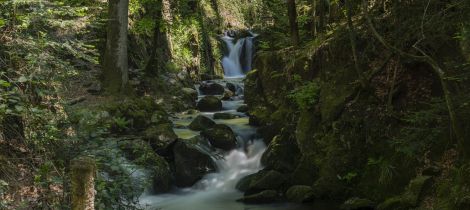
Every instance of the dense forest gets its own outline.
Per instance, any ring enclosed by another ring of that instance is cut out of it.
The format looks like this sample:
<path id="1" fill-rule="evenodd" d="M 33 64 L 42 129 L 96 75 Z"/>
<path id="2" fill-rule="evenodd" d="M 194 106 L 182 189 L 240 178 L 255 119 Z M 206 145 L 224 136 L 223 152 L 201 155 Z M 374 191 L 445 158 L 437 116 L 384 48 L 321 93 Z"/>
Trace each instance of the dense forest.
<path id="1" fill-rule="evenodd" d="M 89 210 L 93 209 L 230 210 L 308 210 L 366 210 L 461 210 L 470 209 L 470 0 L 460 0 L 0 0 L 0 209 L 56 209 Z"/>

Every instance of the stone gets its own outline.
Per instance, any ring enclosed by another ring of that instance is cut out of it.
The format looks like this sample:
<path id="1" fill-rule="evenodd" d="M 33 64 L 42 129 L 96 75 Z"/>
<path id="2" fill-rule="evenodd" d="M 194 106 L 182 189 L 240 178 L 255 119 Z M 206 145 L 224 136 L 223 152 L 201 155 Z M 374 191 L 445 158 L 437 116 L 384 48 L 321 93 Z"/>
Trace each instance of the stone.
<path id="1" fill-rule="evenodd" d="M 221 111 L 222 109 L 222 102 L 217 97 L 213 96 L 206 96 L 200 100 L 197 104 L 198 111 L 199 110 L 204 112 Z"/>
<path id="2" fill-rule="evenodd" d="M 238 107 L 236 111 L 239 112 L 243 113 L 247 113 L 249 111 L 249 107 L 246 105 L 240 105 L 242 106 Z"/>
<path id="3" fill-rule="evenodd" d="M 281 188 L 285 183 L 287 179 L 284 175 L 276 171 L 272 170 L 270 171 L 265 171 L 259 172 L 259 174 L 254 177 L 253 178 L 246 192 L 250 193 L 254 192 L 258 192 L 264 190 L 276 190 Z"/>
<path id="4" fill-rule="evenodd" d="M 217 83 L 207 82 L 203 82 L 199 87 L 199 91 L 204 95 L 223 95 L 225 91 L 224 87 L 221 85 Z"/>
<path id="5" fill-rule="evenodd" d="M 216 166 L 214 162 L 210 156 L 193 145 L 180 140 L 178 140 L 175 144 L 173 148 L 174 157 L 175 177 L 175 184 L 179 187 L 189 187 L 193 185 L 207 174 L 210 173 L 215 172 Z"/>
<path id="6" fill-rule="evenodd" d="M 280 196 L 279 195 L 276 191 L 272 190 L 266 190 L 256 194 L 245 196 L 243 198 L 236 200 L 239 202 L 241 202 L 249 204 L 259 204 L 272 203 L 280 200 Z"/>
<path id="7" fill-rule="evenodd" d="M 301 203 L 313 201 L 314 197 L 314 192 L 312 188 L 313 187 L 302 185 L 296 185 L 289 188 L 286 193 L 286 197 L 288 201 L 297 203 Z"/>
<path id="8" fill-rule="evenodd" d="M 272 141 L 271 141 L 261 159 L 261 163 L 268 169 L 273 169 L 282 172 L 292 172 L 297 164 L 299 157 L 299 150 L 296 144 L 295 138 L 293 140 L 288 133 L 285 133 L 274 137 Z"/>
<path id="9" fill-rule="evenodd" d="M 209 129 L 201 131 L 201 135 L 205 138 L 207 138 L 213 147 L 228 151 L 236 148 L 237 144 L 237 141 L 236 136 L 232 129 L 228 126 L 223 124 L 218 124 Z"/>
<path id="10" fill-rule="evenodd" d="M 375 203 L 372 201 L 371 200 L 362 198 L 355 197 L 347 200 L 341 205 L 341 209 L 344 210 L 374 210 L 375 208 Z"/>
<path id="11" fill-rule="evenodd" d="M 211 119 L 202 115 L 198 115 L 191 123 L 189 126 L 189 127 L 191 130 L 200 131 L 208 129 L 213 127 L 213 126 L 217 124 Z"/>
<path id="12" fill-rule="evenodd" d="M 161 124 L 157 125 L 147 128 L 144 132 L 144 140 L 148 141 L 154 150 L 159 154 L 164 156 L 168 156 L 169 147 L 176 141 L 178 137 L 175 133 L 173 129 L 173 125 L 168 123 L 164 124 Z"/>
<path id="13" fill-rule="evenodd" d="M 222 100 L 226 101 L 231 100 L 234 95 L 235 95 L 232 91 L 228 90 L 225 90 L 223 96 L 222 95 Z"/>
<path id="14" fill-rule="evenodd" d="M 215 113 L 214 115 L 214 119 L 233 119 L 240 118 L 240 116 L 234 114 L 228 113 Z"/>
<path id="15" fill-rule="evenodd" d="M 237 92 L 237 86 L 235 84 L 231 83 L 226 83 L 226 88 L 232 92 L 235 93 Z"/>
<path id="16" fill-rule="evenodd" d="M 185 96 L 186 97 L 187 97 L 192 100 L 195 101 L 198 99 L 198 93 L 195 89 L 189 88 L 183 88 L 182 91 Z"/>
<path id="17" fill-rule="evenodd" d="M 432 176 L 420 176 L 412 180 L 411 180 L 404 193 L 400 195 L 390 198 L 386 200 L 377 207 L 378 210 L 402 210 L 413 208 L 418 206 L 421 200 L 425 190 L 430 186 L 432 180 Z"/>

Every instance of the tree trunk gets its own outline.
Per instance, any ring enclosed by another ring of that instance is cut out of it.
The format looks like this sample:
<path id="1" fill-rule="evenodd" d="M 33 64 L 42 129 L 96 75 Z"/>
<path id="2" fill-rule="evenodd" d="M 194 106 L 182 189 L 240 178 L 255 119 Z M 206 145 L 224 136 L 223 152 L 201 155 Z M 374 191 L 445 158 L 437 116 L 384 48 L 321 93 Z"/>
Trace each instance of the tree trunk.
<path id="1" fill-rule="evenodd" d="M 357 55 L 356 40 L 356 33 L 352 20 L 352 12 L 353 8 L 352 7 L 351 0 L 346 0 L 347 23 L 349 31 L 349 35 L 352 52 L 354 63 L 354 67 L 355 69 L 362 87 L 365 88 L 367 84 L 366 85 L 366 80 L 364 76 L 360 67 L 359 62 Z"/>
<path id="2" fill-rule="evenodd" d="M 297 16 L 296 5 L 295 0 L 287 0 L 288 14 L 289 17 L 290 31 L 292 42 L 294 46 L 298 46 L 300 40 L 299 39 L 299 33 L 298 29 Z"/>
<path id="3" fill-rule="evenodd" d="M 94 210 L 94 203 L 95 193 L 94 182 L 96 170 L 96 167 L 93 159 L 87 157 L 85 158 L 78 159 L 71 161 L 71 169 L 72 205 L 72 210 Z"/>
<path id="4" fill-rule="evenodd" d="M 108 7 L 108 12 L 109 16 L 107 32 L 107 41 L 103 67 L 103 86 L 106 91 L 113 94 L 119 93 L 125 90 L 128 82 L 128 54 L 127 50 L 128 40 L 128 12 L 129 0 L 109 0 Z"/>

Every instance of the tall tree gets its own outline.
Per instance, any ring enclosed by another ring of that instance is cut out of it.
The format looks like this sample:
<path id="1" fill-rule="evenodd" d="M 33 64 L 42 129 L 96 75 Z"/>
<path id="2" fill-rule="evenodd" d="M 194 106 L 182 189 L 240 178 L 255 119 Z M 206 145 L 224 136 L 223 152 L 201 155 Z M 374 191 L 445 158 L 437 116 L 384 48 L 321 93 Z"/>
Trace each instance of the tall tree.
<path id="1" fill-rule="evenodd" d="M 296 46 L 298 45 L 300 41 L 299 34 L 297 19 L 296 3 L 295 0 L 287 0 L 288 14 L 289 18 L 290 30 L 291 39 L 294 46 Z"/>
<path id="2" fill-rule="evenodd" d="M 128 54 L 127 50 L 128 40 L 128 14 L 129 0 L 109 0 L 108 7 L 108 13 L 109 17 L 107 31 L 107 41 L 103 64 L 103 85 L 106 91 L 110 93 L 118 93 L 123 92 L 128 82 Z"/>

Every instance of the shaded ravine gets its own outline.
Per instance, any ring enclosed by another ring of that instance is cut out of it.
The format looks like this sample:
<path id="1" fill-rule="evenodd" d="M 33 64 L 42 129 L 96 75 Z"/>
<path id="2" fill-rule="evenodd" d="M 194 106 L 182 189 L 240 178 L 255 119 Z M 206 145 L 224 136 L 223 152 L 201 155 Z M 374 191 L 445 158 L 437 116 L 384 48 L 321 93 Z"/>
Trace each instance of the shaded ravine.
<path id="1" fill-rule="evenodd" d="M 199 210 L 216 210 L 224 209 L 228 210 L 249 209 L 280 209 L 301 210 L 309 208 L 290 204 L 254 205 L 247 205 L 235 201 L 243 196 L 243 193 L 235 189 L 236 183 L 242 178 L 246 176 L 257 172 L 263 168 L 260 161 L 262 155 L 266 148 L 266 146 L 262 140 L 256 138 L 256 128 L 248 124 L 248 116 L 243 113 L 235 111 L 243 104 L 243 93 L 227 101 L 223 101 L 223 110 L 219 112 L 231 113 L 240 116 L 240 118 L 224 120 L 219 119 L 213 120 L 219 124 L 224 124 L 231 127 L 238 137 L 238 148 L 229 152 L 223 153 L 221 158 L 214 158 L 217 166 L 217 172 L 207 175 L 192 187 L 183 189 L 175 189 L 170 193 L 158 195 L 143 195 L 140 200 L 142 205 L 147 209 L 180 210 L 192 209 Z M 173 119 L 176 134 L 182 139 L 188 139 L 200 134 L 186 128 L 195 117 L 199 114 L 212 118 L 216 112 L 201 112 L 203 113 L 185 114 L 179 114 Z M 223 80 L 213 81 L 225 86 L 225 83 L 229 82 L 237 85 L 243 89 L 242 78 L 232 78 Z M 200 99 L 205 95 L 199 95 Z"/>

